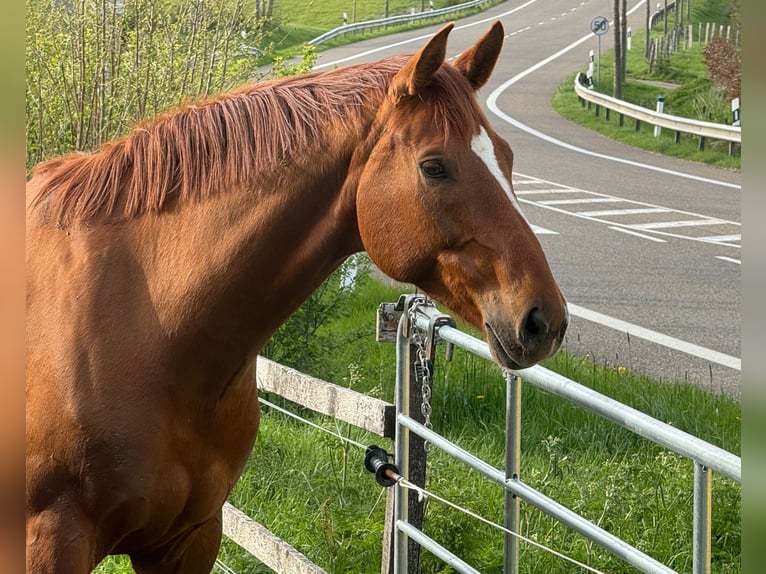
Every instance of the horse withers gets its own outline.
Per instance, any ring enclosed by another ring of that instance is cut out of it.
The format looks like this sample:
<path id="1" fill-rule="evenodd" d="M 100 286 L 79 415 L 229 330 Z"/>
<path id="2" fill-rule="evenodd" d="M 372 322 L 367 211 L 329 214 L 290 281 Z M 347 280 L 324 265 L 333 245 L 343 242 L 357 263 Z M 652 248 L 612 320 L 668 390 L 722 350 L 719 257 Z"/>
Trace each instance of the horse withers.
<path id="1" fill-rule="evenodd" d="M 365 249 L 374 263 L 392 278 L 418 286 L 484 332 L 497 363 L 515 369 L 530 366 L 556 352 L 568 323 L 566 304 L 535 235 L 521 211 L 511 186 L 513 156 L 509 145 L 491 128 L 474 95 L 487 82 L 500 52 L 504 33 L 499 22 L 451 64 L 444 61 L 449 24 L 414 55 L 256 84 L 168 112 L 94 152 L 73 154 L 37 165 L 27 187 L 27 427 L 26 442 L 27 572 L 86 573 L 109 554 L 129 554 L 137 573 L 210 572 L 221 540 L 221 508 L 251 452 L 259 422 L 258 397 L 251 370 L 256 356 L 273 332 L 347 256 Z"/>

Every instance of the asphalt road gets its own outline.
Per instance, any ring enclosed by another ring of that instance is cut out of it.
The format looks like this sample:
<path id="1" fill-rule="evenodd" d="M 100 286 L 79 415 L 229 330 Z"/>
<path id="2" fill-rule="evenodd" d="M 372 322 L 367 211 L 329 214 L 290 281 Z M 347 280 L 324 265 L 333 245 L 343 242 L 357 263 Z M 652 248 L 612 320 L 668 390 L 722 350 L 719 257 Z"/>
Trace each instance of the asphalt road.
<path id="1" fill-rule="evenodd" d="M 596 15 L 611 18 L 611 0 L 511 0 L 473 17 L 459 21 L 451 34 L 447 58 L 454 58 L 487 30 L 491 21 L 500 18 L 506 31 L 506 45 L 490 82 L 479 94 L 492 125 L 515 149 L 514 188 L 529 220 L 539 228 L 539 235 L 556 276 L 570 304 L 572 319 L 564 348 L 578 355 L 586 354 L 599 363 L 625 367 L 667 381 L 684 380 L 740 398 L 741 251 L 741 173 L 669 158 L 622 145 L 563 119 L 551 109 L 550 100 L 561 81 L 571 72 L 586 70 L 589 50 L 598 48 L 596 37 L 590 33 L 589 23 Z M 440 25 L 429 28 L 373 39 L 320 53 L 317 69 L 374 60 L 393 54 L 415 52 Z M 632 29 L 643 27 L 645 6 L 634 1 L 628 4 Z M 602 37 L 601 53 L 611 48 L 612 30 Z"/>

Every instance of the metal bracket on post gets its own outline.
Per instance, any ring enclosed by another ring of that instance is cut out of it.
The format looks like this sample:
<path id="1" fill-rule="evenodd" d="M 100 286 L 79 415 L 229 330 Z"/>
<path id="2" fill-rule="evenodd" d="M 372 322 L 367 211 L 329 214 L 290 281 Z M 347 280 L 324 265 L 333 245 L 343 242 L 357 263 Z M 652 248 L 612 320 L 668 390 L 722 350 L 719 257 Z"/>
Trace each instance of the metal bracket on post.
<path id="1" fill-rule="evenodd" d="M 380 303 L 377 310 L 376 331 L 376 341 L 393 343 L 396 342 L 396 337 L 401 317 L 405 314 L 404 332 L 404 336 L 409 337 L 409 309 L 415 304 L 419 302 L 425 302 L 425 297 L 422 295 L 408 294 L 410 295 L 401 295 L 397 303 L 386 302 Z"/>
<path id="2" fill-rule="evenodd" d="M 425 349 L 427 358 L 429 362 L 433 363 L 435 350 L 437 344 L 443 340 L 438 337 L 438 328 L 444 325 L 455 327 L 456 323 L 452 317 L 446 314 L 438 313 L 430 317 L 427 329 L 426 347 Z M 447 348 L 446 357 L 448 361 L 451 360 L 452 351 L 454 347 L 451 343 L 447 343 Z"/>
<path id="3" fill-rule="evenodd" d="M 416 305 L 426 305 L 426 296 L 418 294 L 409 294 L 407 295 L 401 295 L 396 305 L 395 309 L 403 314 L 402 329 L 402 336 L 409 338 L 412 329 L 410 313 L 410 309 Z"/>
<path id="4" fill-rule="evenodd" d="M 447 325 L 451 327 L 456 327 L 455 320 L 449 315 L 439 312 L 431 301 L 424 300 L 411 302 L 407 309 L 411 308 L 414 304 L 418 305 L 417 309 L 423 317 L 427 318 L 428 322 L 426 326 L 420 329 L 423 333 L 425 338 L 424 347 L 427 359 L 430 363 L 434 363 L 435 351 L 436 347 L 442 340 L 438 335 L 438 329 L 442 326 Z M 403 327 L 407 328 L 402 334 L 409 336 L 411 329 L 418 325 L 411 325 L 412 319 L 408 312 Z M 450 362 L 454 348 L 454 344 L 448 342 L 446 349 L 446 360 Z"/>

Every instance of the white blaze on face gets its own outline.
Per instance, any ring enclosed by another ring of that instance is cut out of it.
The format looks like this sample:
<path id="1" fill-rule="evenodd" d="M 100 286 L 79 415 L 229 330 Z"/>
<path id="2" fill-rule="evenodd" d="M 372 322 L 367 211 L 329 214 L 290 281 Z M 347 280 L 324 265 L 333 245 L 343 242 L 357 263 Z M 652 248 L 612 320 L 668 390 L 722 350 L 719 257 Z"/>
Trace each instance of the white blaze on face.
<path id="1" fill-rule="evenodd" d="M 527 223 L 529 223 L 522 211 L 517 199 L 513 193 L 509 182 L 500 168 L 495 153 L 494 146 L 488 134 L 483 126 L 480 126 L 480 133 L 473 137 L 471 143 L 471 149 L 485 164 L 490 172 L 496 179 L 517 211 L 518 211 Z"/>

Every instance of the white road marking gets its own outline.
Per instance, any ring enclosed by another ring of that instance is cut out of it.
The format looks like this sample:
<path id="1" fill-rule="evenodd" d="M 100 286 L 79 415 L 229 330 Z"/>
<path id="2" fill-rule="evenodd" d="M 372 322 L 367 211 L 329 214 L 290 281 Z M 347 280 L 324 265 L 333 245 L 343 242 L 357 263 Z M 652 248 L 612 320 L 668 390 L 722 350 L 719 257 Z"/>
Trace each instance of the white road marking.
<path id="1" fill-rule="evenodd" d="M 535 184 L 540 183 L 540 181 L 536 179 L 513 179 L 512 182 L 514 186 L 517 185 Z"/>
<path id="2" fill-rule="evenodd" d="M 741 260 L 724 256 L 716 256 L 716 258 L 723 261 L 735 263 L 741 265 Z"/>
<path id="3" fill-rule="evenodd" d="M 576 189 L 566 188 L 561 188 L 557 189 L 545 189 L 523 190 L 515 190 L 516 195 L 528 195 L 551 194 L 558 194 L 581 193 L 581 191 Z M 525 183 L 542 183 L 538 181 L 533 182 L 514 182 L 515 185 L 521 185 Z"/>
<path id="4" fill-rule="evenodd" d="M 569 314 L 594 322 L 651 342 L 689 354 L 720 365 L 741 371 L 741 359 L 737 357 L 726 354 L 675 338 L 601 313 L 584 308 L 568 302 Z"/>
<path id="5" fill-rule="evenodd" d="M 535 225 L 531 224 L 530 225 L 530 226 L 534 233 L 538 235 L 557 235 L 560 233 L 555 231 Z"/>
<path id="6" fill-rule="evenodd" d="M 622 215 L 632 215 L 658 213 L 667 213 L 672 211 L 671 209 L 659 207 L 652 207 L 648 208 L 621 209 L 594 211 L 579 211 L 578 214 L 586 216 L 595 217 Z"/>
<path id="7" fill-rule="evenodd" d="M 643 234 L 621 227 L 613 226 L 608 226 L 609 229 L 617 231 L 645 239 L 657 242 L 666 243 L 667 241 L 663 239 Z"/>
<path id="8" fill-rule="evenodd" d="M 718 244 L 736 248 L 741 248 L 738 244 L 729 242 L 742 240 L 738 234 L 703 235 L 697 236 L 672 233 L 672 229 L 685 229 L 676 222 L 631 223 L 624 221 L 616 221 L 608 217 L 627 215 L 634 210 L 636 216 L 649 215 L 656 213 L 670 213 L 676 216 L 678 221 L 691 221 L 691 225 L 725 225 L 736 228 L 731 231 L 737 231 L 741 227 L 740 223 L 697 213 L 673 209 L 653 204 L 626 199 L 578 188 L 569 187 L 559 183 L 514 172 L 514 181 L 519 188 L 525 185 L 534 185 L 547 186 L 543 189 L 517 189 L 516 193 L 520 202 L 595 222 L 628 230 L 645 230 L 654 235 Z M 583 210 L 565 209 L 566 205 L 574 200 L 563 199 L 539 200 L 536 195 L 560 196 L 560 194 L 575 194 L 592 198 L 597 202 L 608 200 L 636 206 L 635 208 L 600 210 Z M 645 234 L 637 234 L 638 237 L 647 238 Z"/>
<path id="9" fill-rule="evenodd" d="M 620 198 L 613 197 L 609 198 L 587 198 L 565 199 L 543 200 L 535 202 L 541 205 L 572 205 L 577 204 L 608 203 L 621 202 L 626 201 Z"/>
<path id="10" fill-rule="evenodd" d="M 738 235 L 730 235 L 708 236 L 700 237 L 700 240 L 715 243 L 722 243 L 737 242 L 741 241 L 741 235 L 737 234 Z"/>
<path id="11" fill-rule="evenodd" d="M 715 225 L 724 224 L 725 222 L 719 220 L 709 219 L 697 219 L 693 220 L 673 221 L 659 222 L 655 222 L 640 224 L 633 224 L 628 226 L 632 228 L 648 230 L 653 229 L 661 229 L 683 227 L 696 226 Z"/>

